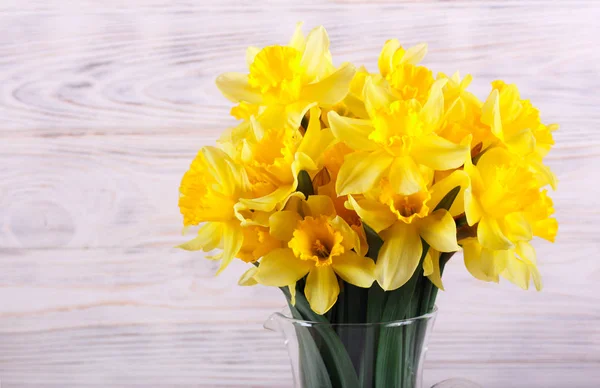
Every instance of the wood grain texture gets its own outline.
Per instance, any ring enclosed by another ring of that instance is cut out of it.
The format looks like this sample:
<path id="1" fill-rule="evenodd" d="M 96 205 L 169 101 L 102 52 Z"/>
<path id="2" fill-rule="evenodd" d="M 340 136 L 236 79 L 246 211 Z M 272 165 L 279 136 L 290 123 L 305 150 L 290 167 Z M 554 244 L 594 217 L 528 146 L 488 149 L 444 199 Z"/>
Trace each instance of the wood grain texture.
<path id="1" fill-rule="evenodd" d="M 278 336 L 262 329 L 261 322 L 284 304 L 277 290 L 260 287 L 238 289 L 235 281 L 244 268 L 239 262 L 216 279 L 215 264 L 198 255 L 171 248 L 182 241 L 176 195 L 179 180 L 195 153 L 234 121 L 227 116 L 230 106 L 213 84 L 219 72 L 243 70 L 245 46 L 285 42 L 300 19 L 309 27 L 324 24 L 329 31 L 334 59 L 374 66 L 384 40 L 395 36 L 407 45 L 428 41 L 430 52 L 425 62 L 436 71 L 471 73 L 475 78 L 471 89 L 483 98 L 497 77 L 519 84 L 522 94 L 540 108 L 544 121 L 562 124 L 549 162 L 559 176 L 560 186 L 554 197 L 561 228 L 557 244 L 537 243 L 538 255 L 546 289 L 541 293 L 521 291 L 507 284 L 493 285 L 474 281 L 457 258 L 451 262 L 445 275 L 446 291 L 439 299 L 440 313 L 430 348 L 425 374 L 427 386 L 448 377 L 466 377 L 492 388 L 592 388 L 600 386 L 600 290 L 599 229 L 600 90 L 600 4 L 596 1 L 417 1 L 411 2 L 315 1 L 188 1 L 4 0 L 0 5 L 0 313 L 0 379 L 4 387 L 290 387 L 290 372 L 284 347 Z"/>

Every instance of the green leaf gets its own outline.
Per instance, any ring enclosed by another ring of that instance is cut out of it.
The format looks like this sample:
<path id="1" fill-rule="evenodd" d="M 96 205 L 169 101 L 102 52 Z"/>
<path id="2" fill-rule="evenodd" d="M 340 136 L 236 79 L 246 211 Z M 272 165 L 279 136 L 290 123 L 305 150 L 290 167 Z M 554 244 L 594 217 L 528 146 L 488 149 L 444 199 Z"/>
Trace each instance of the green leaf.
<path id="1" fill-rule="evenodd" d="M 383 244 L 383 240 L 382 239 L 375 230 L 373 230 L 370 226 L 363 222 L 363 229 L 364 229 L 369 249 L 366 256 L 371 258 L 375 261 L 377 261 L 379 251 Z"/>
<path id="2" fill-rule="evenodd" d="M 299 288 L 296 293 L 296 303 L 294 307 L 304 320 L 321 323 L 310 328 L 311 333 L 320 351 L 321 356 L 329 373 L 332 388 L 360 388 L 355 369 L 344 345 L 337 334 L 324 316 L 316 314 L 311 308 L 299 283 Z M 289 303 L 291 296 L 288 289 L 284 287 L 281 288 Z"/>
<path id="3" fill-rule="evenodd" d="M 301 170 L 298 175 L 298 184 L 297 191 L 302 192 L 305 196 L 307 199 L 309 195 L 314 195 L 314 191 L 311 178 L 307 171 L 303 170 Z"/>
<path id="4" fill-rule="evenodd" d="M 462 187 L 458 186 L 448 192 L 442 199 L 435 208 L 434 211 L 441 209 L 444 209 L 449 210 L 458 194 L 459 194 L 461 188 Z"/>

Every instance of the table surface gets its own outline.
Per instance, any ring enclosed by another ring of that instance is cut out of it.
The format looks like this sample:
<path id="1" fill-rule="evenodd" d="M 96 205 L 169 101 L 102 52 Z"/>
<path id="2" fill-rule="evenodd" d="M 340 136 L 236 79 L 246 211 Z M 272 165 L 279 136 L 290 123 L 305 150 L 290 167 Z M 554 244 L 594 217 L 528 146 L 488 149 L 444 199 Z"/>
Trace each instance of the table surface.
<path id="1" fill-rule="evenodd" d="M 591 388 L 600 386 L 600 248 L 599 229 L 600 97 L 600 1 L 461 1 L 368 2 L 307 0 L 293 3 L 280 1 L 100 0 L 4 0 L 0 6 L 0 331 L 0 380 L 3 387 L 290 387 L 290 370 L 282 341 L 260 325 L 270 313 L 280 309 L 285 301 L 276 289 L 236 287 L 236 281 L 243 268 L 237 264 L 217 278 L 215 264 L 198 255 L 172 248 L 183 241 L 177 204 L 179 179 L 200 147 L 213 142 L 220 131 L 234 123 L 227 115 L 230 105 L 217 90 L 213 79 L 223 71 L 243 71 L 245 46 L 287 41 L 297 21 L 305 21 L 307 29 L 322 24 L 329 30 L 333 56 L 339 63 L 349 60 L 373 68 L 384 40 L 397 36 L 406 46 L 427 41 L 430 51 L 425 63 L 436 71 L 472 73 L 472 90 L 484 99 L 491 81 L 498 78 L 519 84 L 522 94 L 540 108 L 544 121 L 561 123 L 549 161 L 561 183 L 554 197 L 561 230 L 556 244 L 536 242 L 545 291 L 523 291 L 509 284 L 486 284 L 470 278 L 459 257 L 452 260 L 445 275 L 446 291 L 439 298 L 440 312 L 424 372 L 427 385 L 451 377 L 466 377 L 492 388 Z"/>

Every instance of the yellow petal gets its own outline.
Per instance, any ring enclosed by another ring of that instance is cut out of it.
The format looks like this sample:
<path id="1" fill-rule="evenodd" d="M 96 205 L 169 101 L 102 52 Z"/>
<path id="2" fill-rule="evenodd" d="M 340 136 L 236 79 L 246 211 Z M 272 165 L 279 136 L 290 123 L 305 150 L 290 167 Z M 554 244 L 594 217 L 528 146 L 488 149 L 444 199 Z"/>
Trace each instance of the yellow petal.
<path id="1" fill-rule="evenodd" d="M 391 39 L 386 41 L 378 59 L 378 65 L 381 75 L 385 77 L 390 73 L 393 67 L 392 61 L 394 54 L 401 46 L 397 39 Z"/>
<path id="2" fill-rule="evenodd" d="M 310 157 L 315 163 L 321 160 L 323 155 L 323 151 L 327 149 L 334 142 L 334 136 L 330 129 L 321 129 L 320 117 L 321 113 L 320 109 L 317 107 L 312 107 L 310 111 L 310 118 L 308 126 L 296 153 L 303 153 Z"/>
<path id="3" fill-rule="evenodd" d="M 512 151 L 524 156 L 534 152 L 536 145 L 536 140 L 531 130 L 532 129 L 525 129 L 509 137 L 505 137 L 505 143 Z"/>
<path id="4" fill-rule="evenodd" d="M 258 269 L 257 267 L 253 266 L 247 270 L 240 278 L 238 282 L 238 285 L 243 286 L 252 286 L 258 284 L 254 277 Z"/>
<path id="5" fill-rule="evenodd" d="M 317 78 L 322 74 L 324 64 L 323 60 L 330 56 L 329 49 L 329 38 L 323 25 L 315 28 L 308 34 L 304 51 L 300 64 L 302 68 L 304 68 L 307 76 L 312 79 Z"/>
<path id="6" fill-rule="evenodd" d="M 248 66 L 249 66 L 253 63 L 256 56 L 260 50 L 260 48 L 252 46 L 249 46 L 246 51 L 246 61 Z"/>
<path id="7" fill-rule="evenodd" d="M 528 265 L 524 262 L 514 257 L 514 254 L 507 262 L 506 267 L 502 274 L 505 278 L 518 286 L 526 291 L 529 287 L 530 273 Z"/>
<path id="8" fill-rule="evenodd" d="M 458 186 L 460 187 L 460 191 L 456 197 L 452 205 L 449 210 L 451 215 L 455 217 L 459 215 L 465 211 L 464 206 L 464 191 L 468 186 L 469 188 L 470 180 L 467 174 L 462 170 L 456 170 L 443 179 L 435 183 L 430 189 L 431 197 L 427 205 L 428 205 L 430 209 L 434 209 L 447 194 L 453 189 Z"/>
<path id="9" fill-rule="evenodd" d="M 370 120 L 366 120 L 344 117 L 340 116 L 336 111 L 330 111 L 327 116 L 332 132 L 338 141 L 346 143 L 347 145 L 355 150 L 373 150 L 378 147 L 376 143 L 369 139 L 369 135 L 374 129 Z"/>
<path id="10" fill-rule="evenodd" d="M 426 43 L 422 43 L 407 49 L 400 62 L 409 64 L 416 65 L 426 56 L 428 47 Z"/>
<path id="11" fill-rule="evenodd" d="M 447 79 L 437 79 L 431 87 L 429 96 L 427 101 L 421 110 L 420 115 L 425 125 L 425 133 L 431 132 L 437 129 L 444 115 L 444 98 L 442 90 L 447 82 Z"/>
<path id="12" fill-rule="evenodd" d="M 360 237 L 357 232 L 354 231 L 343 218 L 339 216 L 335 216 L 335 217 L 329 220 L 329 224 L 337 231 L 341 233 L 343 238 L 342 243 L 343 247 L 348 251 L 353 249 L 357 252 L 361 252 L 363 250 L 361 246 L 361 241 Z"/>
<path id="13" fill-rule="evenodd" d="M 463 165 L 466 159 L 469 155 L 470 149 L 468 144 L 456 144 L 439 136 L 434 134 L 422 137 L 416 140 L 412 147 L 411 154 L 417 162 L 436 170 L 447 170 L 457 168 Z"/>
<path id="14" fill-rule="evenodd" d="M 369 153 L 369 152 L 358 151 L 346 156 L 338 175 L 336 183 L 336 192 L 340 195 L 364 193 L 372 188 L 379 182 L 381 177 L 386 173 L 394 158 L 384 150 Z"/>
<path id="15" fill-rule="evenodd" d="M 396 215 L 392 213 L 389 207 L 377 201 L 366 199 L 355 200 L 351 194 L 348 198 L 348 203 L 353 210 L 358 214 L 361 219 L 375 231 L 379 232 L 391 226 L 397 219 Z"/>
<path id="16" fill-rule="evenodd" d="M 430 248 L 427 253 L 423 263 L 424 276 L 427 276 L 430 281 L 439 289 L 444 290 L 441 277 L 440 264 L 439 265 L 440 252 Z"/>
<path id="17" fill-rule="evenodd" d="M 288 46 L 289 46 L 301 52 L 304 52 L 306 43 L 306 39 L 302 31 L 303 22 L 299 22 L 296 24 L 296 28 L 294 33 L 288 44 Z"/>
<path id="18" fill-rule="evenodd" d="M 381 233 L 384 243 L 380 250 L 376 263 L 375 275 L 380 286 L 387 291 L 396 289 L 404 285 L 411 277 L 418 266 L 422 253 L 422 243 L 416 228 L 411 224 L 406 224 L 403 222 L 397 222 L 393 226 Z"/>
<path id="19" fill-rule="evenodd" d="M 334 258 L 332 266 L 336 274 L 345 281 L 356 286 L 366 288 L 370 287 L 374 283 L 375 264 L 373 260 L 367 257 L 363 257 L 352 251 L 348 251 L 343 254 Z"/>
<path id="20" fill-rule="evenodd" d="M 262 197 L 251 199 L 247 199 L 243 198 L 239 200 L 239 203 L 243 205 L 244 208 L 255 210 L 268 212 L 272 211 L 279 205 L 283 204 L 288 197 L 295 191 L 295 186 L 291 185 L 288 185 L 280 187 L 271 193 Z"/>
<path id="21" fill-rule="evenodd" d="M 460 250 L 456 238 L 456 225 L 454 219 L 446 209 L 439 209 L 423 219 L 418 219 L 417 223 L 421 237 L 433 248 L 441 252 L 454 252 Z"/>
<path id="22" fill-rule="evenodd" d="M 311 269 L 307 278 L 306 285 L 304 290 L 306 297 L 309 302 L 312 309 L 318 314 L 322 315 L 331 309 L 337 300 L 340 291 L 339 287 L 338 280 L 331 266 L 316 266 Z"/>
<path id="23" fill-rule="evenodd" d="M 202 250 L 207 252 L 217 248 L 221 241 L 222 231 L 222 223 L 218 222 L 208 222 L 202 225 L 198 231 L 198 235 L 193 239 L 178 246 L 179 248 L 190 251 Z"/>
<path id="24" fill-rule="evenodd" d="M 373 77 L 368 77 L 365 82 L 364 90 L 365 92 L 365 107 L 370 116 L 370 117 L 374 117 L 381 109 L 386 109 L 395 99 L 393 95 L 387 90 L 382 86 L 375 84 Z"/>
<path id="25" fill-rule="evenodd" d="M 507 238 L 511 241 L 528 241 L 532 239 L 532 230 L 531 226 L 522 212 L 513 212 L 504 217 L 504 228 L 502 228 L 505 232 Z"/>
<path id="26" fill-rule="evenodd" d="M 223 225 L 223 250 L 221 264 L 217 272 L 217 276 L 225 269 L 238 253 L 240 251 L 243 241 L 243 236 L 244 238 L 242 227 L 235 221 Z"/>
<path id="27" fill-rule="evenodd" d="M 478 201 L 475 197 L 472 192 L 472 186 L 468 186 L 464 192 L 464 201 L 465 213 L 467 221 L 469 226 L 472 226 L 481 220 L 483 213 L 481 206 Z"/>
<path id="28" fill-rule="evenodd" d="M 410 195 L 423 190 L 426 189 L 427 181 L 420 168 L 411 157 L 395 157 L 389 172 L 389 180 L 392 187 L 395 192 L 404 195 Z"/>
<path id="29" fill-rule="evenodd" d="M 295 129 L 301 125 L 301 121 L 310 108 L 316 105 L 315 102 L 305 101 L 298 101 L 293 103 L 285 105 L 273 105 L 269 106 L 260 114 L 259 121 L 266 128 L 270 128 L 279 129 L 287 127 Z"/>
<path id="30" fill-rule="evenodd" d="M 307 203 L 310 210 L 311 216 L 315 217 L 319 215 L 325 215 L 333 218 L 336 214 L 335 208 L 332 200 L 329 196 L 321 195 L 312 195 L 307 198 Z"/>
<path id="31" fill-rule="evenodd" d="M 224 194 L 231 196 L 235 194 L 237 190 L 237 183 L 239 178 L 232 169 L 233 163 L 227 154 L 223 151 L 215 147 L 209 146 L 204 146 L 201 151 L 206 159 L 207 163 L 213 172 L 215 178 L 220 186 L 223 188 Z"/>
<path id="32" fill-rule="evenodd" d="M 527 264 L 536 289 L 539 291 L 543 288 L 541 276 L 538 269 L 536 264 L 537 262 L 536 253 L 532 245 L 528 242 L 522 241 L 517 244 L 516 252 L 522 260 Z"/>
<path id="33" fill-rule="evenodd" d="M 297 212 L 293 211 L 284 210 L 273 213 L 270 217 L 269 222 L 270 228 L 269 233 L 274 237 L 282 241 L 288 241 L 292 238 L 295 227 L 296 229 L 297 222 L 301 220 L 301 216 Z"/>
<path id="34" fill-rule="evenodd" d="M 463 249 L 464 259 L 465 266 L 472 276 L 479 280 L 491 282 L 498 282 L 498 275 L 489 275 L 487 270 L 483 269 L 489 267 L 483 264 L 482 259 L 482 248 L 476 238 L 469 238 L 461 241 Z"/>
<path id="35" fill-rule="evenodd" d="M 497 220 L 488 216 L 483 216 L 479 222 L 477 230 L 478 239 L 482 246 L 488 249 L 495 250 L 504 250 L 513 248 L 513 244 L 504 234 L 501 229 Z"/>
<path id="36" fill-rule="evenodd" d="M 234 102 L 238 102 L 243 101 L 251 103 L 258 104 L 262 102 L 262 97 L 260 93 L 249 85 L 248 80 L 248 75 L 240 73 L 224 73 L 217 77 L 216 82 L 218 88 L 225 97 Z"/>
<path id="37" fill-rule="evenodd" d="M 490 126 L 492 132 L 498 139 L 504 140 L 503 131 L 500 113 L 500 104 L 499 93 L 497 89 L 493 89 L 485 102 L 482 107 L 482 112 L 481 121 L 486 125 Z"/>
<path id="38" fill-rule="evenodd" d="M 330 75 L 318 82 L 306 85 L 301 92 L 301 99 L 305 101 L 318 102 L 320 106 L 328 107 L 340 102 L 348 93 L 350 88 L 350 84 L 355 72 L 354 66 L 350 64 L 346 64 Z"/>
<path id="39" fill-rule="evenodd" d="M 261 259 L 258 270 L 254 276 L 258 283 L 267 286 L 283 287 L 294 283 L 306 275 L 310 270 L 313 265 L 310 261 L 298 259 L 289 248 L 280 248 L 270 252 Z"/>

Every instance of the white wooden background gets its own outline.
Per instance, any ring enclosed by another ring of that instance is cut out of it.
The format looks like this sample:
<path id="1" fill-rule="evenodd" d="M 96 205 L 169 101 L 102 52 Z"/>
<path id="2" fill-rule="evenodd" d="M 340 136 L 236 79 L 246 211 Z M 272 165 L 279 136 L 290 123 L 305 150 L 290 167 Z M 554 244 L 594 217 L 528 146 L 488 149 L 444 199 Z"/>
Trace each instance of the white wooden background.
<path id="1" fill-rule="evenodd" d="M 285 349 L 277 336 L 262 329 L 261 322 L 285 303 L 276 289 L 236 287 L 239 264 L 215 279 L 215 264 L 172 247 L 182 241 L 177 203 L 179 179 L 199 147 L 213 142 L 221 130 L 234 122 L 226 117 L 230 106 L 213 83 L 220 72 L 243 70 L 245 46 L 287 41 L 297 21 L 304 20 L 308 28 L 324 23 L 330 34 L 334 58 L 375 67 L 377 55 L 386 38 L 396 37 L 406 44 L 429 42 L 430 52 L 425 63 L 437 71 L 471 73 L 476 78 L 471 88 L 483 98 L 496 77 L 519 84 L 523 95 L 540 107 L 545 121 L 561 123 L 549 161 L 561 181 L 555 199 L 561 233 L 556 244 L 537 243 L 545 290 L 524 292 L 508 284 L 494 285 L 477 282 L 468 275 L 459 257 L 452 261 L 445 276 L 446 291 L 439 300 L 440 312 L 426 367 L 427 386 L 448 377 L 468 377 L 490 388 L 591 388 L 600 386 L 600 195 L 599 191 L 600 135 L 600 1 L 448 1 L 378 2 L 305 0 L 293 3 L 280 1 L 106 0 L 1 0 L 0 5 L 0 380 L 3 387 L 289 387 L 290 373 Z"/>

